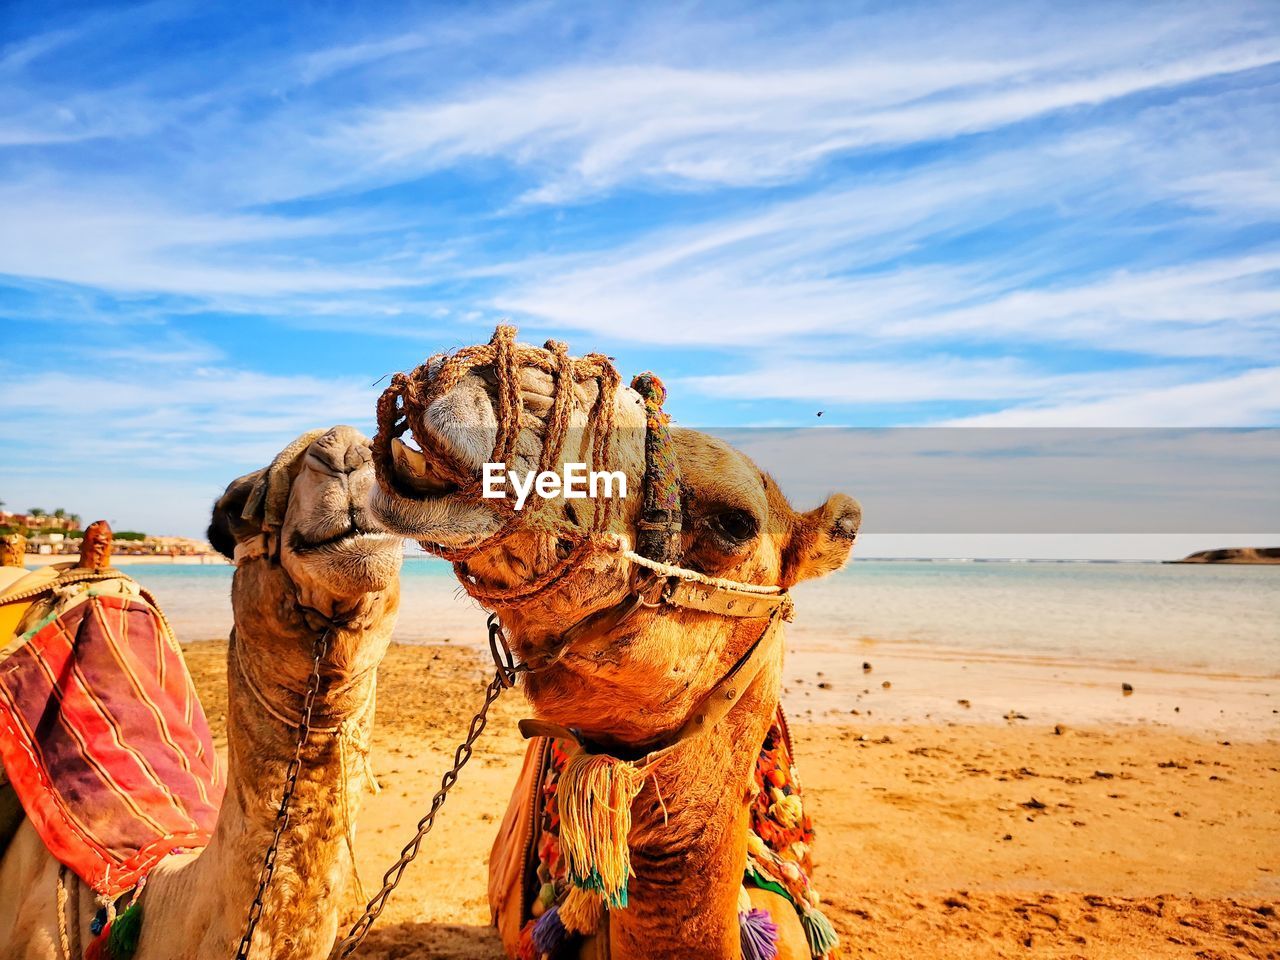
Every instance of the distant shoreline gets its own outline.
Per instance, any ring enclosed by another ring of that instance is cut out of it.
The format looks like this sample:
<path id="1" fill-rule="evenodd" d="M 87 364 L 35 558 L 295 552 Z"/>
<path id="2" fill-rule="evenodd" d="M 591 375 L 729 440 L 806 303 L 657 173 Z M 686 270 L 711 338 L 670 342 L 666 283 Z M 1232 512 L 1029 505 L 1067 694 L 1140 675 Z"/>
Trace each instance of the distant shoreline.
<path id="1" fill-rule="evenodd" d="M 110 561 L 112 566 L 119 567 L 134 565 L 228 565 L 229 561 L 220 555 L 211 553 L 198 555 L 126 555 L 113 554 Z M 68 554 L 28 554 L 24 559 L 24 567 L 41 567 L 63 562 L 74 562 L 77 556 Z"/>

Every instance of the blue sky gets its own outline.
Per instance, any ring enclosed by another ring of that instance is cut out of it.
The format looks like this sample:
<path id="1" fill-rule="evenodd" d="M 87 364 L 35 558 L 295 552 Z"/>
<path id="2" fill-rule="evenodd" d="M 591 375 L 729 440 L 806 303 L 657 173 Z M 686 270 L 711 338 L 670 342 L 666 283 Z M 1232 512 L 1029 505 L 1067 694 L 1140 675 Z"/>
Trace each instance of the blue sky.
<path id="1" fill-rule="evenodd" d="M 70 5 L 9 0 L 0 16 L 0 495 L 11 508 L 61 505 L 129 527 L 192 533 L 201 530 L 209 503 L 231 477 L 262 464 L 287 438 L 311 426 L 347 421 L 369 429 L 377 379 L 441 349 L 485 339 L 498 318 L 512 317 L 531 341 L 553 336 L 616 356 L 625 374 L 652 367 L 669 381 L 674 415 L 685 424 L 809 426 L 820 408 L 824 423 L 1056 426 L 1243 426 L 1280 424 L 1280 7 L 1270 3 L 620 5 L 488 4 Z"/>

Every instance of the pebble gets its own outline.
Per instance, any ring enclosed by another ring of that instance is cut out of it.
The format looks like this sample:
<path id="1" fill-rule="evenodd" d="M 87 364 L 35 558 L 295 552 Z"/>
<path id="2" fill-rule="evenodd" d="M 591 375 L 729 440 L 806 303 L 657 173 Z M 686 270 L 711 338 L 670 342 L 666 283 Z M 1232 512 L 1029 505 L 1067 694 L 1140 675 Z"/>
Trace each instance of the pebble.
<path id="1" fill-rule="evenodd" d="M 1125 696 L 1132 695 L 1134 689 L 1132 685 L 1126 682 L 1122 684 L 1122 691 Z"/>
<path id="2" fill-rule="evenodd" d="M 872 667 L 871 663 L 867 662 L 863 662 L 862 667 L 864 673 L 868 673 L 872 671 Z"/>
<path id="3" fill-rule="evenodd" d="M 1056 724 L 1054 727 L 1054 734 L 1060 736 L 1064 734 L 1066 730 L 1065 726 L 1061 724 Z"/>
<path id="4" fill-rule="evenodd" d="M 882 681 L 882 688 L 889 689 L 891 685 L 890 681 Z"/>

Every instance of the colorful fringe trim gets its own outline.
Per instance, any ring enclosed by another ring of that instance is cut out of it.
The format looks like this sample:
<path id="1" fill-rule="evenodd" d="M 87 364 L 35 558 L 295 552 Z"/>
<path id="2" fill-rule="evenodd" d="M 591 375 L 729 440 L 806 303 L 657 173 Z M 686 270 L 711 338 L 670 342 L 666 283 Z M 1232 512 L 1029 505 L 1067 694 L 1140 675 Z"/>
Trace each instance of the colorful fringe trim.
<path id="1" fill-rule="evenodd" d="M 829 919 L 819 910 L 811 908 L 801 909 L 800 918 L 813 957 L 825 957 L 838 947 L 839 939 Z"/>
<path id="2" fill-rule="evenodd" d="M 555 906 L 551 906 L 536 922 L 532 932 L 532 941 L 535 948 L 541 955 L 546 956 L 555 955 L 568 936 L 568 932 L 559 915 L 559 909 Z"/>
<path id="3" fill-rule="evenodd" d="M 646 774 L 632 764 L 604 755 L 592 755 L 579 752 L 570 757 L 559 780 L 557 794 L 560 823 L 559 840 L 571 883 L 580 889 L 599 893 L 609 908 L 625 908 L 627 904 L 627 885 L 632 874 L 628 838 L 631 826 L 631 806 L 644 784 Z"/>
<path id="4" fill-rule="evenodd" d="M 631 874 L 628 841 L 631 804 L 641 790 L 646 775 L 631 764 L 586 754 L 570 741 L 553 741 L 547 746 L 550 761 L 539 789 L 536 886 L 517 948 L 518 960 L 566 960 L 576 954 L 577 938 L 595 936 L 606 921 L 607 908 L 627 905 L 627 882 Z M 819 908 L 820 899 L 808 881 L 813 825 L 804 809 L 800 785 L 781 716 L 768 733 L 756 766 L 746 869 L 736 911 L 743 960 L 777 960 L 778 930 L 773 916 L 752 906 L 747 887 L 769 890 L 789 902 L 800 919 L 813 960 L 839 960 L 838 936 Z"/>
<path id="5" fill-rule="evenodd" d="M 775 960 L 778 953 L 777 937 L 778 931 L 776 925 L 767 911 L 753 908 L 745 912 L 739 912 L 739 921 L 741 948 L 743 960 Z"/>
<path id="6" fill-rule="evenodd" d="M 134 903 L 100 927 L 101 931 L 85 950 L 84 960 L 131 960 L 137 951 L 139 945 L 143 919 L 142 904 L 135 899 Z"/>
<path id="7" fill-rule="evenodd" d="M 605 906 L 599 895 L 572 886 L 558 909 L 560 921 L 569 932 L 581 935 L 594 935 L 599 929 L 605 913 Z"/>

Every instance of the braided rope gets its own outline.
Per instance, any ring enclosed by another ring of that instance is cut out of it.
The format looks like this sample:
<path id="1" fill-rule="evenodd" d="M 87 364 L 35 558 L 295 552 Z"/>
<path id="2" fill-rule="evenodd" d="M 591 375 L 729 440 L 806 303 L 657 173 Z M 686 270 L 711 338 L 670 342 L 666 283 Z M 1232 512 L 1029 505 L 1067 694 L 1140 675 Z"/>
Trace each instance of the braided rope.
<path id="1" fill-rule="evenodd" d="M 709 576 L 688 568 L 649 559 L 630 549 L 622 549 L 621 554 L 635 564 L 655 572 L 664 577 L 673 577 L 735 592 L 770 596 L 782 594 L 786 591 L 780 585 L 758 584 Z"/>
<path id="2" fill-rule="evenodd" d="M 56 904 L 59 944 L 63 960 L 74 960 L 70 943 L 67 918 L 68 891 L 66 884 L 67 867 L 60 863 L 56 881 Z"/>
<path id="3" fill-rule="evenodd" d="M 562 341 L 548 340 L 543 348 L 517 344 L 515 327 L 500 324 L 488 344 L 465 347 L 451 354 L 437 354 L 409 373 L 396 373 L 377 403 L 378 432 L 372 444 L 373 461 L 379 482 L 386 488 L 398 490 L 394 470 L 393 441 L 410 430 L 434 469 L 458 489 L 459 496 L 480 500 L 481 475 L 459 465 L 427 429 L 413 429 L 425 423 L 429 406 L 458 386 L 470 371 L 488 367 L 496 386 L 494 401 L 497 430 L 489 462 L 504 463 L 510 470 L 526 416 L 520 388 L 520 370 L 530 368 L 544 372 L 553 379 L 552 402 L 546 415 L 538 470 L 554 470 L 560 463 L 574 412 L 580 409 L 576 387 L 594 381 L 597 394 L 587 415 L 591 436 L 591 470 L 606 469 L 613 451 L 617 396 L 622 380 L 608 357 L 595 353 L 573 359 Z M 508 511 L 509 517 L 491 535 L 461 549 L 423 543 L 424 549 L 454 563 L 462 585 L 471 596 L 490 607 L 515 604 L 531 598 L 566 576 L 582 549 L 604 536 L 619 507 L 611 498 L 595 504 L 590 525 L 584 530 L 566 530 L 545 520 L 536 507 L 517 516 L 513 505 L 506 498 L 485 501 L 489 506 Z M 541 526 L 569 544 L 567 554 L 533 579 L 514 588 L 486 588 L 470 577 L 461 565 L 472 556 L 522 530 L 536 529 Z"/>

